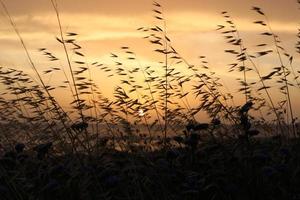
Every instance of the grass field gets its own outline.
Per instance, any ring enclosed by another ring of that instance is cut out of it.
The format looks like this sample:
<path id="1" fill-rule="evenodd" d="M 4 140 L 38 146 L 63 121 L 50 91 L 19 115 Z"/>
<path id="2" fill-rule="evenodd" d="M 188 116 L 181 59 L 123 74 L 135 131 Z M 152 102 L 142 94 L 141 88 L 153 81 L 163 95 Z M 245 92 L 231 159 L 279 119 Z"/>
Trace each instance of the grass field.
<path id="1" fill-rule="evenodd" d="M 217 73 L 207 60 L 206 56 L 199 56 L 200 64 L 192 64 L 177 51 L 168 33 L 168 26 L 161 3 L 153 2 L 153 12 L 154 24 L 137 28 L 159 58 L 154 66 L 146 66 L 129 46 L 121 46 L 118 52 L 110 53 L 111 65 L 105 64 L 100 61 L 89 61 L 77 39 L 77 32 L 64 32 L 58 2 L 51 0 L 59 31 L 56 39 L 61 48 L 64 58 L 58 56 L 43 46 L 37 50 L 49 60 L 49 69 L 42 71 L 35 63 L 31 53 L 4 1 L 0 0 L 1 6 L 27 57 L 31 68 L 31 72 L 0 65 L 0 199 L 174 199 L 300 199 L 300 154 L 298 110 L 297 103 L 299 96 L 299 75 L 300 71 L 298 57 L 300 40 L 295 42 L 294 53 L 286 50 L 279 36 L 274 32 L 267 16 L 260 7 L 250 8 L 257 18 L 252 22 L 263 30 L 258 36 L 265 38 L 265 42 L 254 43 L 255 48 L 247 47 L 233 19 L 227 11 L 221 12 L 224 22 L 216 26 L 216 31 L 220 33 L 228 44 L 228 48 L 224 49 L 224 53 L 232 56 L 233 60 L 228 66 L 228 73 L 234 73 L 237 78 L 238 92 L 231 92 L 223 83 L 222 76 Z M 101 85 L 97 85 L 95 70 L 106 75 L 108 80 L 117 80 L 112 97 L 105 97 L 101 91 Z M 264 58 L 276 60 L 277 64 L 268 71 L 262 68 Z M 64 80 L 57 80 L 60 84 L 48 85 L 49 76 L 59 76 Z M 57 91 L 71 100 L 67 106 L 58 101 L 59 97 Z M 207 121 L 199 121 L 199 115 L 205 113 Z M 61 60 L 65 60 L 66 66 L 57 65 Z"/>

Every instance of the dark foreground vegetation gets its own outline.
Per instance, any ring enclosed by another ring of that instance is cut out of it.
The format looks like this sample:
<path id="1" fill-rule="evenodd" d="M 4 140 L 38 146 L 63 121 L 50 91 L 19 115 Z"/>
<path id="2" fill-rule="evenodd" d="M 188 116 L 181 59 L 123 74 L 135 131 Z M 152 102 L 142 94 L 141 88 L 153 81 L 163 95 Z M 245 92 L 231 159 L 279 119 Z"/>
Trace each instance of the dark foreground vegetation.
<path id="1" fill-rule="evenodd" d="M 284 141 L 278 137 L 268 139 L 252 139 L 248 142 L 242 139 L 231 140 L 221 144 L 215 143 L 209 143 L 198 145 L 196 149 L 189 145 L 175 148 L 175 147 L 152 152 L 138 151 L 126 152 L 116 151 L 107 147 L 103 146 L 101 151 L 87 155 L 80 154 L 59 156 L 54 154 L 51 144 L 40 145 L 33 150 L 28 150 L 21 144 L 17 144 L 14 150 L 7 152 L 0 160 L 0 195 L 2 200 L 11 199 L 109 199 L 203 199 L 215 199 L 274 200 L 278 199 L 293 200 L 300 200 L 300 140 Z M 172 141 L 178 143 L 178 138 Z"/>
<path id="2" fill-rule="evenodd" d="M 280 38 L 273 30 L 270 22 L 261 8 L 251 7 L 258 18 L 253 22 L 263 30 L 258 37 L 264 37 L 265 41 L 246 48 L 241 34 L 228 12 L 222 12 L 225 21 L 216 28 L 230 46 L 223 51 L 234 56 L 234 61 L 229 64 L 229 72 L 234 73 L 239 84 L 238 93 L 244 100 L 236 106 L 234 92 L 223 86 L 221 78 L 210 66 L 205 56 L 199 56 L 200 64 L 190 64 L 176 49 L 168 35 L 167 26 L 162 7 L 158 2 L 153 2 L 154 26 L 137 28 L 154 48 L 154 52 L 161 57 L 153 66 L 147 66 L 140 62 L 137 54 L 126 46 L 122 46 L 117 53 L 110 53 L 113 64 L 107 64 L 100 61 L 89 61 L 77 40 L 78 34 L 74 32 L 64 32 L 61 22 L 58 4 L 55 0 L 50 0 L 57 20 L 59 35 L 56 39 L 63 50 L 64 58 L 59 57 L 43 46 L 39 50 L 51 63 L 50 67 L 41 74 L 39 66 L 35 64 L 18 28 L 3 0 L 0 0 L 1 7 L 22 45 L 34 74 L 30 75 L 23 69 L 0 66 L 0 82 L 1 86 L 0 103 L 0 200 L 29 200 L 90 199 L 121 200 L 166 199 L 253 200 L 300 200 L 300 158 L 299 121 L 295 106 L 300 90 L 297 53 L 300 53 L 300 36 L 299 32 L 294 52 L 288 52 Z M 112 98 L 105 97 L 101 92 L 101 87 L 94 82 L 93 75 L 98 73 L 117 78 Z M 52 94 L 53 90 L 69 94 L 72 102 L 65 109 Z M 64 77 L 58 85 L 48 83 L 52 74 L 61 73 Z M 259 67 L 257 60 L 264 65 L 264 58 L 278 62 L 273 68 Z M 210 123 L 199 123 L 197 119 L 202 112 L 207 113 Z M 196 104 L 190 103 L 191 99 L 198 100 Z"/>

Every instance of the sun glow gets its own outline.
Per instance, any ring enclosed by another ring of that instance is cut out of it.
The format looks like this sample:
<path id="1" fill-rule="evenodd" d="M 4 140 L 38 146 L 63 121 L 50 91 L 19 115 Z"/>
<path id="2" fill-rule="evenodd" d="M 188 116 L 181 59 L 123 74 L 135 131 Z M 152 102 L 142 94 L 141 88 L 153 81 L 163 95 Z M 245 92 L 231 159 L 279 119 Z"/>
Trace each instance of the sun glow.
<path id="1" fill-rule="evenodd" d="M 138 111 L 138 115 L 141 117 L 143 117 L 145 114 L 143 110 L 144 109 L 139 109 Z"/>

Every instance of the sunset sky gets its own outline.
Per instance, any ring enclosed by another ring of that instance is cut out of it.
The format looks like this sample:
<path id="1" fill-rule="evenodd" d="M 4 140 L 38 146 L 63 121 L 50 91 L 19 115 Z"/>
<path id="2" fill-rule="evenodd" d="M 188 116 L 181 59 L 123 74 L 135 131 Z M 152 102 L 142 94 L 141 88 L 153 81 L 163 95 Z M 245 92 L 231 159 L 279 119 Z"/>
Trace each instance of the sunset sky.
<path id="1" fill-rule="evenodd" d="M 264 31 L 260 27 L 252 23 L 259 18 L 258 14 L 250 10 L 252 6 L 257 6 L 262 8 L 268 17 L 274 32 L 280 36 L 284 46 L 294 58 L 296 64 L 300 63 L 294 47 L 297 40 L 297 32 L 300 20 L 300 7 L 295 0 L 171 0 L 161 0 L 160 3 L 163 7 L 166 21 L 168 34 L 177 50 L 191 63 L 199 64 L 199 55 L 206 55 L 212 69 L 222 77 L 225 84 L 234 94 L 237 90 L 238 85 L 235 79 L 241 75 L 237 73 L 228 73 L 228 64 L 234 62 L 234 56 L 224 53 L 224 49 L 231 49 L 220 33 L 216 31 L 217 25 L 225 22 L 220 13 L 224 11 L 228 11 L 236 24 L 247 47 L 255 53 L 255 46 L 266 39 L 258 34 Z M 96 61 L 107 64 L 112 63 L 109 53 L 120 51 L 120 46 L 128 46 L 135 51 L 142 63 L 149 64 L 156 62 L 156 55 L 153 51 L 153 47 L 141 37 L 145 36 L 136 29 L 142 26 L 151 26 L 154 22 L 152 0 L 57 0 L 64 32 L 75 32 L 79 34 L 77 38 L 89 62 Z M 41 72 L 53 65 L 36 49 L 45 47 L 63 60 L 59 63 L 67 69 L 61 45 L 55 39 L 59 32 L 55 14 L 50 0 L 3 0 L 15 22 L 36 65 Z M 0 8 L 0 65 L 22 69 L 28 72 L 32 73 L 23 49 L 2 8 Z M 112 93 L 112 79 L 108 79 L 102 72 L 94 70 L 93 75 L 103 93 L 109 97 Z M 263 72 L 267 72 L 273 67 L 279 65 L 278 60 L 268 57 L 257 60 Z M 46 78 L 49 84 L 54 83 L 63 77 L 58 74 Z M 298 90 L 293 90 L 294 106 L 299 105 L 297 98 Z"/>

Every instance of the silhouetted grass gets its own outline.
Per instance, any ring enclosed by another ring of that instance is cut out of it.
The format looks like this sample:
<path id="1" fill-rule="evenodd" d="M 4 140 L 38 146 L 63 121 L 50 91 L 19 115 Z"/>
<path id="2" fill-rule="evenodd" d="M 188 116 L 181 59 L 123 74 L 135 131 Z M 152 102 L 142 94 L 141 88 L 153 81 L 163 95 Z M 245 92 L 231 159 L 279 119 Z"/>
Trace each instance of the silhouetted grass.
<path id="1" fill-rule="evenodd" d="M 299 178 L 299 141 L 295 140 L 286 144 L 282 145 L 278 138 L 270 139 L 252 140 L 247 144 L 240 140 L 228 140 L 222 144 L 210 143 L 201 144 L 194 150 L 192 141 L 185 141 L 186 147 L 174 147 L 164 150 L 149 152 L 141 150 L 129 152 L 116 151 L 108 146 L 102 146 L 101 151 L 91 155 L 81 154 L 76 156 L 69 154 L 58 156 L 54 150 L 45 145 L 35 149 L 36 153 L 31 150 L 23 151 L 20 144 L 16 145 L 16 150 L 6 153 L 1 159 L 1 179 L 0 190 L 2 199 L 131 199 L 238 199 L 298 199 L 300 194 L 298 189 L 300 185 Z M 180 142 L 177 138 L 168 142 Z"/>
<path id="2" fill-rule="evenodd" d="M 222 12 L 225 22 L 217 28 L 232 48 L 223 50 L 235 57 L 235 61 L 229 64 L 229 72 L 241 72 L 239 92 L 245 97 L 245 101 L 239 105 L 234 104 L 234 96 L 222 83 L 221 77 L 213 70 L 205 56 L 200 56 L 200 64 L 192 64 L 178 52 L 167 32 L 167 25 L 162 6 L 157 2 L 153 2 L 154 25 L 138 28 L 160 57 L 155 66 L 146 66 L 140 60 L 138 54 L 126 46 L 122 46 L 119 51 L 110 54 L 113 64 L 105 64 L 98 61 L 89 61 L 77 39 L 78 34 L 74 32 L 63 32 L 57 1 L 51 0 L 57 20 L 59 37 L 55 38 L 62 46 L 67 63 L 68 73 L 59 62 L 62 59 L 43 46 L 39 51 L 58 67 L 51 67 L 41 73 L 35 64 L 19 31 L 5 4 L 0 0 L 2 7 L 19 39 L 36 77 L 31 77 L 24 71 L 7 67 L 0 67 L 0 82 L 4 89 L 0 97 L 0 199 L 291 199 L 295 200 L 300 198 L 299 149 L 299 129 L 291 93 L 293 87 L 299 89 L 298 76 L 299 72 L 293 65 L 293 56 L 282 47 L 279 36 L 272 30 L 271 25 L 262 9 L 257 7 L 251 9 L 261 17 L 253 23 L 268 29 L 260 36 L 272 38 L 272 43 L 262 43 L 255 46 L 262 49 L 254 52 L 244 44 L 244 40 L 232 18 L 227 11 Z M 94 70 L 107 74 L 108 78 L 117 77 L 119 82 L 113 92 L 113 98 L 104 97 L 94 79 Z M 278 59 L 280 67 L 275 67 L 264 76 L 255 60 L 273 53 Z M 72 110 L 65 110 L 51 93 L 58 88 L 70 89 Z M 48 74 L 63 73 L 65 79 L 59 86 L 47 85 L 44 80 Z M 202 112 L 208 113 L 210 123 L 197 122 L 197 115 Z M 280 92 L 282 99 L 273 99 L 274 87 Z M 199 100 L 199 105 L 194 105 L 190 103 L 191 98 Z M 296 49 L 300 50 L 297 42 Z"/>

